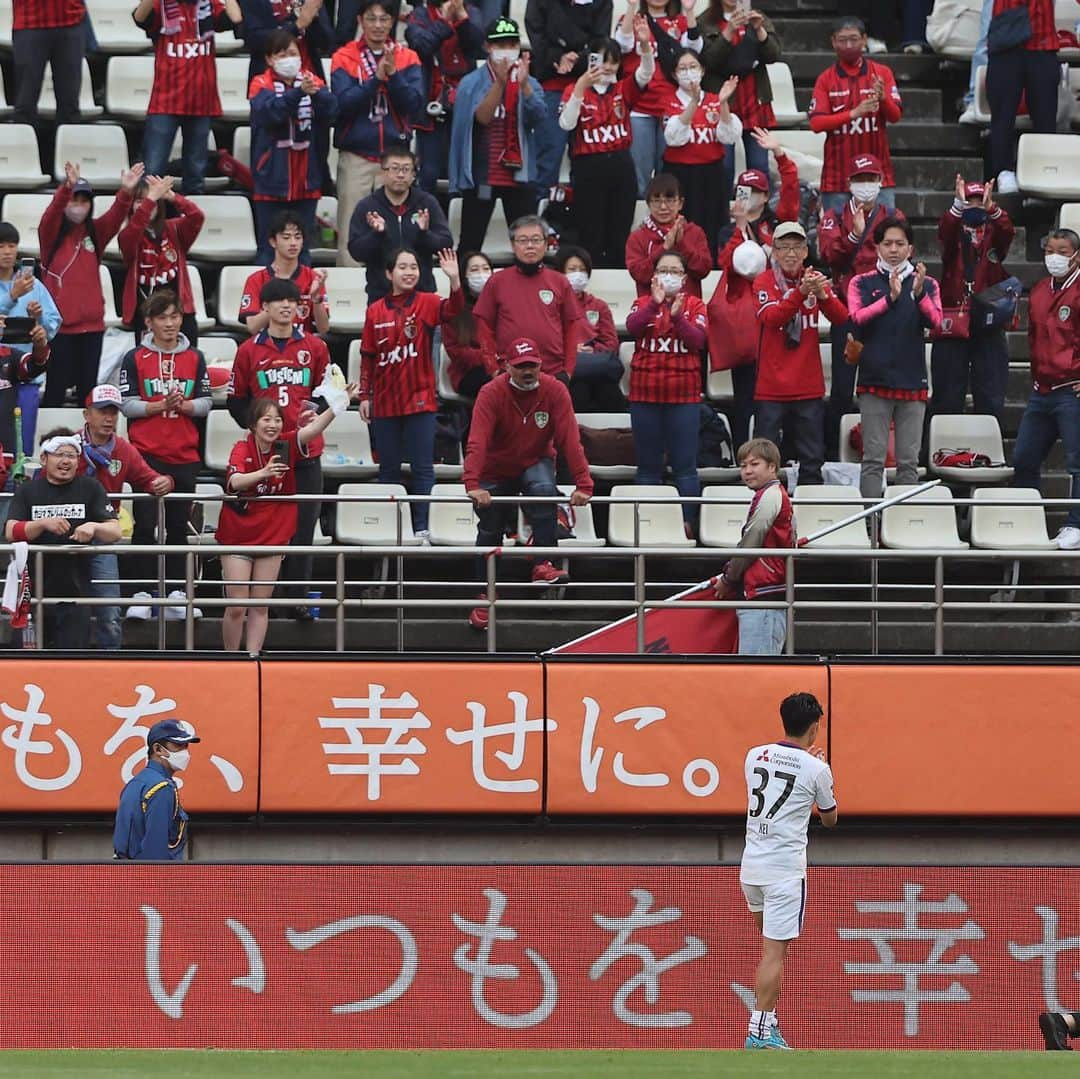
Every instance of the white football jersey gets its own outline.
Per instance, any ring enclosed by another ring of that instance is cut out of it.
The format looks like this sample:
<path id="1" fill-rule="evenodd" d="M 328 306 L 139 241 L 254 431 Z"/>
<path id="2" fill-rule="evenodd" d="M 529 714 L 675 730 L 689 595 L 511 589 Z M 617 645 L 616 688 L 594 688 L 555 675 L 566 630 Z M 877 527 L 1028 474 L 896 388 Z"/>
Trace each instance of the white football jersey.
<path id="1" fill-rule="evenodd" d="M 741 863 L 740 880 L 749 884 L 762 885 L 805 876 L 806 866 L 807 832 L 812 805 L 827 811 L 836 808 L 832 774 L 828 764 L 793 743 L 780 742 L 754 747 L 747 753 L 744 768 L 748 797 L 746 840 Z"/>

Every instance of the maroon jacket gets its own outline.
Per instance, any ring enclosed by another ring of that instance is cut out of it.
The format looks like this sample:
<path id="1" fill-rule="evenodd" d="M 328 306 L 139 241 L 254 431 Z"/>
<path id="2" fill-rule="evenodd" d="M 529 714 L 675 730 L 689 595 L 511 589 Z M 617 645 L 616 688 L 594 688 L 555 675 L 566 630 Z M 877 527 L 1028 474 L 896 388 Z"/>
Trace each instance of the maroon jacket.
<path id="1" fill-rule="evenodd" d="M 1034 285 L 1029 296 L 1028 329 L 1031 372 L 1034 390 L 1043 395 L 1061 386 L 1080 384 L 1080 270 L 1074 270 L 1068 275 L 1061 288 L 1055 290 L 1052 278 L 1043 278 Z"/>
<path id="2" fill-rule="evenodd" d="M 462 480 L 467 491 L 476 490 L 482 482 L 496 482 L 516 479 L 528 468 L 545 458 L 554 459 L 557 450 L 565 459 L 578 489 L 591 495 L 593 485 L 568 390 L 557 378 L 541 373 L 538 389 L 524 393 L 511 386 L 509 375 L 503 373 L 482 387 L 474 405 Z"/>
<path id="3" fill-rule="evenodd" d="M 972 292 L 978 293 L 997 284 L 1009 275 L 1002 265 L 1011 244 L 1015 229 L 1007 213 L 999 206 L 995 206 L 985 225 L 975 230 L 964 229 L 960 213 L 955 204 L 940 219 L 938 233 L 943 262 L 940 284 L 943 306 L 959 306 L 965 297 L 965 274 L 964 247 L 970 243 L 974 275 Z"/>

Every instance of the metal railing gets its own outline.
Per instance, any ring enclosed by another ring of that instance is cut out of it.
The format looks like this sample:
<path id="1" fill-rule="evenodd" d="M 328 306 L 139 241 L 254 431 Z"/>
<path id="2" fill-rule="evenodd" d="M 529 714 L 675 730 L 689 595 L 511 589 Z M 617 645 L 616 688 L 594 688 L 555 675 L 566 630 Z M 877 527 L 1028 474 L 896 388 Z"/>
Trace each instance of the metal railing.
<path id="1" fill-rule="evenodd" d="M 593 498 L 590 505 L 634 504 L 634 546 L 554 547 L 509 544 L 493 547 L 407 544 L 401 511 L 396 514 L 396 543 L 257 547 L 228 547 L 206 540 L 179 546 L 121 544 L 62 547 L 31 544 L 32 608 L 39 628 L 36 647 L 41 648 L 45 608 L 62 603 L 126 608 L 142 601 L 127 597 L 54 597 L 41 593 L 45 557 L 83 557 L 112 552 L 122 559 L 150 555 L 158 559 L 157 594 L 158 649 L 167 647 L 165 605 L 170 583 L 183 588 L 184 651 L 195 650 L 195 608 L 256 607 L 296 607 L 297 598 L 241 599 L 199 594 L 198 562 L 225 554 L 312 555 L 333 563 L 333 577 L 303 582 L 278 581 L 279 585 L 321 586 L 320 608 L 333 612 L 335 652 L 345 652 L 346 624 L 349 613 L 393 610 L 397 633 L 396 651 L 405 651 L 406 612 L 422 609 L 466 612 L 475 607 L 487 607 L 486 651 L 498 652 L 499 618 L 509 612 L 552 611 L 552 598 L 499 594 L 499 564 L 540 558 L 578 563 L 629 563 L 629 572 L 557 586 L 575 590 L 567 604 L 576 612 L 595 612 L 607 620 L 632 615 L 636 621 L 636 651 L 645 652 L 647 612 L 679 606 L 684 609 L 777 609 L 785 611 L 787 624 L 786 654 L 796 654 L 796 612 L 864 612 L 870 614 L 871 654 L 879 653 L 879 615 L 907 612 L 933 616 L 934 655 L 944 655 L 946 614 L 1009 611 L 1035 614 L 1080 612 L 1080 601 L 1070 594 L 1080 590 L 1080 551 L 1030 549 L 893 549 L 878 547 L 879 517 L 869 517 L 871 548 L 802 547 L 793 549 L 716 547 L 640 546 L 642 505 L 678 502 L 703 506 L 712 501 L 704 498 L 665 499 L 613 496 Z M 649 590 L 674 592 L 695 582 L 649 579 L 647 561 L 654 558 L 673 564 L 710 561 L 716 573 L 731 556 L 766 556 L 785 560 L 785 597 L 770 601 L 737 599 L 689 601 L 649 597 Z M 359 494 L 290 495 L 282 502 L 363 503 L 468 503 L 467 497 L 391 496 Z M 1076 583 L 1020 584 L 1017 566 L 1063 560 L 1076 562 Z M 973 564 L 1013 568 L 1013 582 L 946 583 L 945 568 Z M 869 563 L 869 581 L 852 583 L 849 572 L 831 574 L 828 582 L 796 583 L 796 564 L 850 566 L 854 562 Z M 483 574 L 406 577 L 406 559 L 415 565 L 452 560 L 484 565 Z M 929 583 L 881 582 L 879 569 L 890 564 L 927 565 L 933 577 Z M 178 493 L 157 499 L 159 533 L 163 535 L 166 500 L 203 503 L 230 500 L 231 495 Z M 374 558 L 381 561 L 385 574 L 369 579 L 347 574 L 347 559 Z M 1035 590 L 1061 597 L 1061 601 L 1013 600 L 1005 606 L 991 594 L 1004 590 L 1016 594 Z M 1013 501 L 959 499 L 929 503 L 935 508 L 1017 506 Z M 493 498 L 493 503 L 513 507 L 543 503 L 566 504 L 566 498 L 510 497 Z M 183 557 L 183 579 L 168 579 L 165 558 Z M 505 592 L 539 591 L 542 587 L 514 581 L 501 584 Z M 1063 509 L 1075 504 L 1067 499 L 1044 499 L 1044 508 Z M 798 505 L 839 505 L 827 498 L 799 501 Z M 874 506 L 874 500 L 852 500 L 845 507 Z M 468 591 L 461 598 L 437 594 L 447 591 Z M 145 584 L 120 574 L 121 584 Z M 856 591 L 870 592 L 869 599 L 850 598 Z M 630 596 L 596 594 L 629 589 Z M 824 590 L 834 598 L 807 598 Z M 121 501 L 153 497 L 124 494 Z M 897 592 L 916 598 L 882 598 Z M 990 592 L 984 601 L 971 597 Z M 424 594 L 407 597 L 406 589 Z"/>

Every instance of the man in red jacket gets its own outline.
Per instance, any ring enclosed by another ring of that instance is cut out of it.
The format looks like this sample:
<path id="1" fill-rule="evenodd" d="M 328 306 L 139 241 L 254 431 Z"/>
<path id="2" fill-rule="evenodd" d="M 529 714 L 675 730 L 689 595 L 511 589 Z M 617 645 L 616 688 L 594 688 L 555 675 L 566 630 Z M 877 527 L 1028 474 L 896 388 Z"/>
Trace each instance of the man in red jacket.
<path id="1" fill-rule="evenodd" d="M 119 494 L 126 482 L 134 490 L 160 497 L 173 491 L 174 479 L 154 471 L 131 443 L 115 433 L 123 399 L 118 387 L 105 384 L 94 387 L 86 398 L 84 413 L 85 425 L 81 434 L 82 448 L 78 471 L 99 481 L 108 494 Z M 90 558 L 91 596 L 98 598 L 120 598 L 118 558 L 114 552 L 104 552 Z M 95 638 L 100 649 L 119 650 L 122 639 L 122 623 L 120 607 L 94 608 Z M 118 508 L 118 499 L 112 499 L 114 508 Z"/>
<path id="2" fill-rule="evenodd" d="M 761 327 L 755 398 L 755 437 L 780 445 L 782 435 L 793 444 L 799 467 L 798 484 L 821 484 L 824 459 L 824 381 L 819 347 L 818 312 L 820 307 L 834 324 L 847 322 L 848 310 L 832 291 L 827 277 L 805 265 L 808 252 L 806 232 L 796 221 L 779 224 L 773 236 L 772 265 L 754 281 L 759 304 L 757 318 Z"/>
<path id="3" fill-rule="evenodd" d="M 558 380 L 541 372 L 541 358 L 535 342 L 521 337 L 511 344 L 506 359 L 508 370 L 481 388 L 474 406 L 463 475 L 466 492 L 475 505 L 479 523 L 477 539 L 478 547 L 498 547 L 504 536 L 506 505 L 493 505 L 492 497 L 522 494 L 540 497 L 556 497 L 560 494 L 555 479 L 555 451 L 565 459 L 576 485 L 569 502 L 574 506 L 584 506 L 592 495 L 593 485 L 568 391 Z M 542 548 L 556 547 L 556 504 L 546 503 L 522 507 L 532 528 L 535 545 Z M 533 583 L 556 584 L 568 579 L 568 572 L 545 560 L 534 562 L 531 576 Z M 489 617 L 488 607 L 477 607 L 470 615 L 469 624 L 480 631 L 487 628 Z"/>
<path id="4" fill-rule="evenodd" d="M 1035 284 L 1029 296 L 1028 332 L 1033 389 L 1019 427 L 1014 450 L 1014 486 L 1039 488 L 1041 465 L 1060 437 L 1065 453 L 1065 466 L 1071 477 L 1070 498 L 1080 500 L 1080 237 L 1071 229 L 1055 229 L 1048 234 L 1044 251 L 1044 260 L 1049 276 Z M 1080 501 L 1072 506 L 1056 539 L 1059 549 L 1080 549 Z"/>

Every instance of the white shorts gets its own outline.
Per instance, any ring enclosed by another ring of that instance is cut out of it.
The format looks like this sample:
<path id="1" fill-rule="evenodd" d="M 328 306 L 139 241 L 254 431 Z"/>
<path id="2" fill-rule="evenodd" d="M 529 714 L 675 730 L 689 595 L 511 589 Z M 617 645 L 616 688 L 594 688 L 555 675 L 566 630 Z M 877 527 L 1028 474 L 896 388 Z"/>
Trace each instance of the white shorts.
<path id="1" fill-rule="evenodd" d="M 766 885 L 756 885 L 740 882 L 749 910 L 754 913 L 763 912 L 763 936 L 775 941 L 785 941 L 797 938 L 801 932 L 806 907 L 806 878 L 795 878 Z"/>

